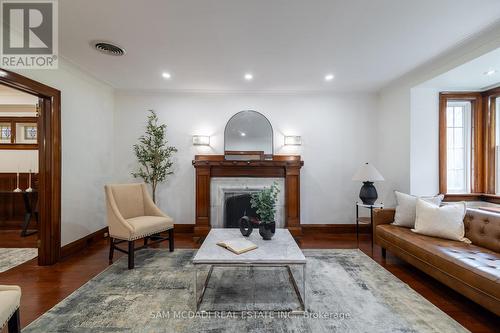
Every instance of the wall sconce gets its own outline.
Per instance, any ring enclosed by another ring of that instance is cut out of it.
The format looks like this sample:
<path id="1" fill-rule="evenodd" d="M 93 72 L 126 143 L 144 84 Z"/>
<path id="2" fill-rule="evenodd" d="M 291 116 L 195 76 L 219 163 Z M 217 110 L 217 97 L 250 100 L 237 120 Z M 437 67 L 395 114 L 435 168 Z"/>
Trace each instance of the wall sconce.
<path id="1" fill-rule="evenodd" d="M 193 135 L 192 137 L 192 141 L 193 145 L 202 146 L 210 146 L 210 136 L 197 135 Z"/>
<path id="2" fill-rule="evenodd" d="M 300 146 L 302 142 L 301 140 L 301 136 L 285 136 L 284 139 L 284 145 L 287 146 Z"/>

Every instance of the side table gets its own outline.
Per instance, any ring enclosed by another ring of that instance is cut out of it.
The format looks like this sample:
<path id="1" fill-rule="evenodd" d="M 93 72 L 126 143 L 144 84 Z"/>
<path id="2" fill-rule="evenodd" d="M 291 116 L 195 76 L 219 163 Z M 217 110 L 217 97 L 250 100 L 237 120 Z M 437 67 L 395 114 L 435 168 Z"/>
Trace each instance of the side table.
<path id="1" fill-rule="evenodd" d="M 382 208 L 384 207 L 383 203 L 371 205 L 367 205 L 362 203 L 356 202 L 356 236 L 357 246 L 359 249 L 359 226 L 362 225 L 370 225 L 371 243 L 372 251 L 373 249 L 373 209 L 376 208 Z M 369 217 L 360 217 L 359 214 L 359 207 L 369 209 L 370 215 Z"/>

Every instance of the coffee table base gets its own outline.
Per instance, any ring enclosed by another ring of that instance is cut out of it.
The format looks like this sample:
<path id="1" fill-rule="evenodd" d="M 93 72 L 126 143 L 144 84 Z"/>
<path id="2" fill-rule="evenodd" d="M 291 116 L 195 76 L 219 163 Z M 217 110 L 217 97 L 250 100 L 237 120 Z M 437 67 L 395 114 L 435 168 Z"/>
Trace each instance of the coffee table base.
<path id="1" fill-rule="evenodd" d="M 286 266 L 289 277 L 291 283 L 298 298 L 300 304 L 300 308 L 296 310 L 282 310 L 278 309 L 270 310 L 251 310 L 254 311 L 279 312 L 288 312 L 292 314 L 303 314 L 306 310 L 306 264 L 297 264 L 298 266 L 302 266 L 302 294 L 299 290 L 298 284 L 293 275 L 290 265 L 268 264 L 210 264 L 210 268 L 201 290 L 201 295 L 198 297 L 198 268 L 199 264 L 195 264 L 194 267 L 194 308 L 196 312 L 198 312 L 211 276 L 213 271 L 214 267 L 264 267 L 269 268 L 276 267 L 278 268 Z M 247 310 L 204 310 L 200 312 L 208 313 L 219 312 L 228 312 L 239 313 L 249 311 Z"/>

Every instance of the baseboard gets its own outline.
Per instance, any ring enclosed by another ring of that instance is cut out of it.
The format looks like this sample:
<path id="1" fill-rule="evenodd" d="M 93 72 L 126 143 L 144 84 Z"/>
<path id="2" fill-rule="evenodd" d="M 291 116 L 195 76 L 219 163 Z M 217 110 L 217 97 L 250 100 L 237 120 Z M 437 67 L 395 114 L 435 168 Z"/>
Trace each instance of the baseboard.
<path id="1" fill-rule="evenodd" d="M 356 224 L 302 224 L 301 226 L 304 234 L 319 234 L 323 233 L 332 234 L 347 234 L 356 233 Z M 359 226 L 359 232 L 363 234 L 370 234 L 370 226 L 364 224 Z"/>
<path id="2" fill-rule="evenodd" d="M 108 227 L 106 227 L 84 237 L 74 241 L 66 245 L 61 248 L 61 259 L 65 258 L 81 251 L 88 247 L 92 244 L 109 236 L 108 231 Z M 174 231 L 177 233 L 185 233 L 192 234 L 194 231 L 194 224 L 174 224 Z"/>
<path id="3" fill-rule="evenodd" d="M 108 236 L 108 226 L 86 236 L 61 247 L 61 252 L 60 258 L 63 259 L 74 254 L 79 252 L 90 246 L 91 244 L 103 239 Z"/>
<path id="4" fill-rule="evenodd" d="M 177 233 L 194 233 L 194 230 L 195 224 L 174 224 L 174 232 Z"/>

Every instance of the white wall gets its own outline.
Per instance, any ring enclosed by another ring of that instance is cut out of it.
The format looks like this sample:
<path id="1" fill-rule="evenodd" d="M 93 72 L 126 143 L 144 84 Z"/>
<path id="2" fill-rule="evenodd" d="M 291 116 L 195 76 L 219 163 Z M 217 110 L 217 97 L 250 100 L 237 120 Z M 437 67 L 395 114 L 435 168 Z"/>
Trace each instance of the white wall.
<path id="1" fill-rule="evenodd" d="M 411 133 L 410 138 L 410 192 L 415 195 L 426 195 L 437 194 L 439 191 L 439 90 L 433 88 L 417 87 L 411 89 L 410 126 Z"/>
<path id="2" fill-rule="evenodd" d="M 377 149 L 376 138 L 376 96 L 356 94 L 328 95 L 324 94 L 206 94 L 121 92 L 116 94 L 114 172 L 116 181 L 122 182 L 131 181 L 130 171 L 137 165 L 131 148 L 143 132 L 148 109 L 153 109 L 158 113 L 160 120 L 168 125 L 167 131 L 169 142 L 180 150 L 175 157 L 175 173 L 159 190 L 158 205 L 174 218 L 175 223 L 194 224 L 195 214 L 195 201 L 194 169 L 191 162 L 195 154 L 223 154 L 223 133 L 226 122 L 232 115 L 241 110 L 256 110 L 268 117 L 275 131 L 275 154 L 301 154 L 305 164 L 302 170 L 301 187 L 301 222 L 305 224 L 354 223 L 354 206 L 361 184 L 351 181 L 352 175 L 363 162 L 374 160 Z M 192 134 L 211 135 L 211 147 L 192 147 L 191 138 Z M 283 136 L 285 135 L 302 135 L 303 143 L 301 147 L 283 147 Z"/>
<path id="3" fill-rule="evenodd" d="M 0 150 L 0 173 L 26 173 L 30 171 L 37 173 L 38 171 L 38 150 Z"/>
<path id="4" fill-rule="evenodd" d="M 61 242 L 65 245 L 100 229 L 106 226 L 103 185 L 111 180 L 112 172 L 114 92 L 111 87 L 97 80 L 81 71 L 72 65 L 60 60 L 58 70 L 23 70 L 17 71 L 23 75 L 48 85 L 61 91 L 62 141 L 62 209 Z"/>
<path id="5" fill-rule="evenodd" d="M 410 184 L 409 178 L 410 158 L 410 114 L 404 110 L 409 110 L 410 99 L 409 98 L 409 91 L 402 89 L 397 89 L 380 95 L 378 106 L 377 146 L 376 150 L 377 152 L 376 166 L 386 180 L 379 185 L 379 196 L 386 206 L 393 206 L 395 202 L 393 191 L 398 190 L 404 192 L 409 192 Z"/>

